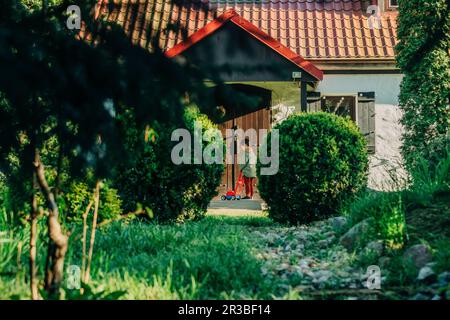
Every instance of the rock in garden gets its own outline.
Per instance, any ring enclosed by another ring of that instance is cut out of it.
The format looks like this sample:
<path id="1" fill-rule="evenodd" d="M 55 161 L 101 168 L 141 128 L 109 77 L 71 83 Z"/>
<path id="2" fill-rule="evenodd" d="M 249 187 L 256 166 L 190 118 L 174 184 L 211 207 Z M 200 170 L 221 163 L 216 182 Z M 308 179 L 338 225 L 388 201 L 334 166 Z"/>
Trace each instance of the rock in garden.
<path id="1" fill-rule="evenodd" d="M 343 228 L 347 223 L 347 218 L 342 216 L 338 216 L 340 217 L 333 217 L 329 219 L 328 220 L 328 221 L 333 229 L 338 232 L 342 230 Z"/>
<path id="2" fill-rule="evenodd" d="M 349 251 L 353 251 L 358 243 L 361 239 L 368 231 L 370 227 L 370 223 L 366 220 L 364 220 L 359 223 L 355 225 L 341 237 L 339 242 L 343 246 Z"/>
<path id="3" fill-rule="evenodd" d="M 308 260 L 305 259 L 301 259 L 299 262 L 299 266 L 303 268 L 309 268 L 309 264 L 310 264 Z"/>
<path id="4" fill-rule="evenodd" d="M 321 240 L 317 242 L 318 247 L 320 248 L 324 248 L 328 246 L 329 242 L 328 240 Z"/>
<path id="5" fill-rule="evenodd" d="M 417 293 L 412 299 L 413 300 L 429 300 L 429 297 L 428 296 L 421 293 Z"/>
<path id="6" fill-rule="evenodd" d="M 379 258 L 378 263 L 379 267 L 383 269 L 388 267 L 391 261 L 391 258 L 389 257 L 384 256 Z"/>
<path id="7" fill-rule="evenodd" d="M 438 275 L 437 280 L 440 286 L 445 286 L 449 284 L 450 282 L 450 272 L 443 272 Z"/>
<path id="8" fill-rule="evenodd" d="M 430 250 L 427 246 L 422 244 L 412 246 L 406 250 L 403 256 L 403 259 L 404 263 L 413 263 L 414 266 L 419 269 L 423 267 L 432 260 L 432 254 Z"/>
<path id="9" fill-rule="evenodd" d="M 422 281 L 429 281 L 435 278 L 435 272 L 433 271 L 431 267 L 427 266 L 421 268 L 418 275 L 417 280 Z"/>
<path id="10" fill-rule="evenodd" d="M 382 255 L 384 250 L 384 246 L 382 242 L 380 241 L 372 241 L 366 246 L 366 250 L 368 250 L 373 253 L 374 253 L 378 256 L 380 256 Z"/>
<path id="11" fill-rule="evenodd" d="M 319 284 L 329 281 L 327 280 L 333 276 L 332 272 L 325 270 L 319 270 L 314 274 L 314 278 L 313 283 L 317 283 Z"/>

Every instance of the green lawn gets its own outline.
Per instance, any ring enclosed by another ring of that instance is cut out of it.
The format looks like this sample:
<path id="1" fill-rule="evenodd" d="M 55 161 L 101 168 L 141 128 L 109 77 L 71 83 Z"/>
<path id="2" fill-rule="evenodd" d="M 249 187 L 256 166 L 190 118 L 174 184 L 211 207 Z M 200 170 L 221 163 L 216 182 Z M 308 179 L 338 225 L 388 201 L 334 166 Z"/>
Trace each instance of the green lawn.
<path id="1" fill-rule="evenodd" d="M 138 221 L 116 222 L 98 229 L 96 237 L 90 284 L 81 297 L 78 290 L 69 290 L 66 283 L 63 287 L 65 299 L 288 299 L 389 299 L 408 298 L 423 288 L 415 282 L 399 283 L 407 276 L 396 263 L 382 271 L 397 279 L 396 283 L 384 282 L 382 291 L 368 291 L 362 280 L 368 265 L 375 263 L 370 259 L 365 259 L 361 252 L 351 253 L 339 244 L 340 233 L 326 220 L 316 222 L 309 225 L 290 226 L 273 223 L 266 214 L 233 211 L 225 215 L 221 212 L 211 213 L 201 221 L 166 225 Z M 0 299 L 29 299 L 28 277 L 29 227 L 18 227 L 14 230 L 6 230 L 5 225 L 0 225 Z M 68 224 L 71 244 L 66 257 L 66 266 L 81 265 L 81 225 Z M 39 275 L 42 282 L 46 253 L 46 236 L 41 233 L 38 242 Z M 440 272 L 448 270 L 448 242 L 437 249 L 436 259 Z M 45 220 L 40 220 L 40 230 L 45 230 Z"/>
<path id="2" fill-rule="evenodd" d="M 263 214 L 245 214 L 236 216 L 212 215 L 200 221 L 177 225 L 161 225 L 139 222 L 115 223 L 97 230 L 91 278 L 91 286 L 94 292 L 105 291 L 109 293 L 117 291 L 126 291 L 120 298 L 135 299 L 200 299 L 271 298 L 273 293 L 271 289 L 272 284 L 264 279 L 261 273 L 261 261 L 256 258 L 253 249 L 254 245 L 249 236 L 248 228 L 267 225 L 272 222 Z M 29 298 L 28 288 L 25 282 L 28 256 L 26 241 L 27 234 L 19 231 L 12 236 L 24 242 L 19 265 L 16 258 L 17 250 L 11 256 L 2 271 L 0 282 L 0 298 Z M 77 226 L 72 232 L 70 239 L 71 246 L 66 259 L 66 265 L 81 265 L 81 227 Z M 40 240 L 39 253 L 41 261 L 45 255 L 44 245 Z M 66 295 L 73 296 L 69 290 Z M 17 272 L 18 265 L 22 270 Z"/>

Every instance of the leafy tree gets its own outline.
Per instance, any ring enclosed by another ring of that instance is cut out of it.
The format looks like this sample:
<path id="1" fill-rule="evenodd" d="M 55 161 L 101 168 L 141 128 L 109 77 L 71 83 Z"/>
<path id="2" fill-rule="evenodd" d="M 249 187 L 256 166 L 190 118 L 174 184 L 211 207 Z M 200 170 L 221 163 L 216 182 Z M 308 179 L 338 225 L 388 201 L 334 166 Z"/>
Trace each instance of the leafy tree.
<path id="1" fill-rule="evenodd" d="M 45 201 L 48 220 L 48 251 L 45 276 L 45 288 L 49 297 L 54 298 L 58 297 L 63 275 L 64 258 L 68 245 L 68 239 L 59 220 L 60 210 L 57 199 L 61 181 L 60 176 L 64 171 L 76 176 L 84 176 L 87 170 L 91 171 L 98 180 L 110 175 L 115 163 L 127 161 L 116 117 L 125 108 L 133 108 L 140 129 L 151 121 L 176 123 L 182 121 L 183 95 L 192 91 L 191 100 L 195 101 L 197 89 L 202 87 L 202 78 L 187 67 L 180 66 L 167 59 L 157 48 L 152 52 L 132 45 L 121 29 L 113 24 L 94 20 L 92 10 L 97 0 L 78 0 L 84 24 L 83 35 L 90 35 L 95 41 L 81 41 L 77 30 L 67 30 L 66 25 L 66 9 L 72 1 L 42 1 L 42 5 L 35 1 L 0 0 L 0 30 L 0 169 L 9 179 L 21 172 L 22 191 L 28 191 L 31 212 L 30 263 L 32 298 L 38 298 L 35 261 L 36 251 L 37 217 L 42 210 L 40 203 L 41 197 Z M 46 147 L 53 138 L 55 142 L 52 151 L 45 155 Z M 50 179 L 48 167 L 55 177 Z M 11 158 L 16 160 L 11 168 Z M 173 81 L 175 74 L 178 81 Z"/>
<path id="2" fill-rule="evenodd" d="M 126 129 L 123 135 L 127 137 L 126 147 L 128 151 L 134 155 L 133 164 L 120 165 L 115 176 L 115 184 L 123 200 L 123 206 L 128 211 L 133 211 L 140 206 L 151 209 L 154 219 L 159 222 L 175 221 L 180 222 L 202 218 L 206 213 L 208 204 L 215 195 L 220 182 L 223 169 L 223 164 L 174 164 L 171 160 L 171 150 L 177 142 L 171 141 L 171 136 L 175 126 L 163 126 L 159 123 L 152 123 L 152 132 L 141 132 L 136 129 L 134 117 L 130 114 L 123 114 L 122 120 Z M 194 123 L 200 123 L 204 134 L 208 130 L 217 129 L 210 119 L 199 112 L 196 106 L 186 106 L 182 127 L 194 134 Z M 213 144 L 215 140 L 211 142 L 203 141 L 203 149 Z M 190 157 L 192 162 L 194 157 L 191 153 Z M 146 134 L 148 139 L 142 139 Z"/>
<path id="3" fill-rule="evenodd" d="M 449 133 L 450 115 L 449 110 L 450 64 L 449 47 L 450 36 L 449 27 L 450 21 L 449 10 L 450 4 L 445 0 L 399 0 L 398 34 L 397 57 L 398 64 L 405 75 L 401 85 L 400 106 L 404 113 L 402 122 L 405 127 L 403 154 L 409 169 L 413 168 L 418 153 L 429 154 L 428 150 L 437 138 L 447 144 L 447 139 L 441 139 Z"/>

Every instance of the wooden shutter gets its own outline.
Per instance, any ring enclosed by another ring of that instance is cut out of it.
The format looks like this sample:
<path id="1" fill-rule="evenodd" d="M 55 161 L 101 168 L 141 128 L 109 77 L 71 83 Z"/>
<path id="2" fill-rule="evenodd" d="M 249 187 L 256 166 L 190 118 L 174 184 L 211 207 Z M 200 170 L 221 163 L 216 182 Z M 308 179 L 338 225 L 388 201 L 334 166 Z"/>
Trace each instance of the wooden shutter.
<path id="1" fill-rule="evenodd" d="M 317 112 L 322 110 L 321 107 L 321 93 L 319 92 L 308 92 L 307 95 L 307 108 L 306 112 Z"/>
<path id="2" fill-rule="evenodd" d="M 358 92 L 357 120 L 357 124 L 358 124 L 362 134 L 365 136 L 367 143 L 369 153 L 375 153 L 375 97 L 375 92 Z"/>

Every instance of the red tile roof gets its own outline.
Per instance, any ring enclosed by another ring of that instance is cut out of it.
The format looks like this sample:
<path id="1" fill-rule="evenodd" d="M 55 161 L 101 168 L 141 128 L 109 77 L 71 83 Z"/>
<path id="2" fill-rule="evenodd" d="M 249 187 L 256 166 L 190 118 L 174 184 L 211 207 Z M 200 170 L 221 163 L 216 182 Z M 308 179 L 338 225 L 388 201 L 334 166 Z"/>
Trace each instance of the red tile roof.
<path id="1" fill-rule="evenodd" d="M 393 60 L 395 55 L 394 50 L 396 43 L 396 13 L 390 12 L 381 13 L 381 29 L 369 29 L 368 15 L 363 4 L 364 0 L 220 0 L 100 0 L 99 16 L 123 25 L 124 29 L 130 36 L 133 42 L 147 48 L 151 48 L 151 39 L 157 36 L 161 49 L 167 50 L 180 43 L 229 9 L 234 9 L 236 13 L 300 56 L 310 60 L 362 60 L 366 61 Z M 178 31 L 166 31 L 169 25 L 181 26 Z"/>
<path id="2" fill-rule="evenodd" d="M 220 28 L 228 21 L 238 26 L 263 43 L 268 46 L 281 55 L 319 80 L 323 80 L 323 72 L 311 63 L 281 44 L 277 41 L 237 14 L 234 9 L 229 9 L 221 15 L 205 26 L 194 33 L 185 40 L 177 44 L 165 53 L 169 58 L 174 57 L 178 55 L 193 45 Z"/>

